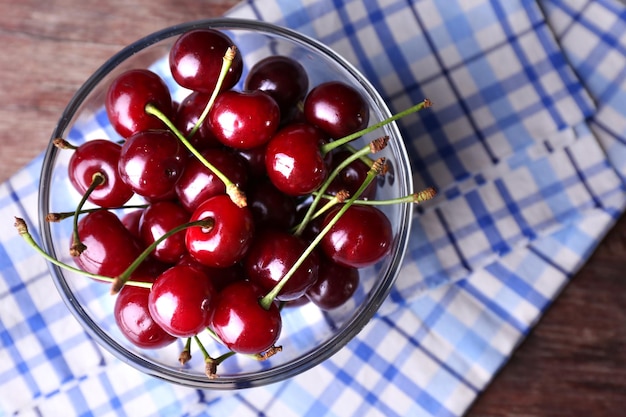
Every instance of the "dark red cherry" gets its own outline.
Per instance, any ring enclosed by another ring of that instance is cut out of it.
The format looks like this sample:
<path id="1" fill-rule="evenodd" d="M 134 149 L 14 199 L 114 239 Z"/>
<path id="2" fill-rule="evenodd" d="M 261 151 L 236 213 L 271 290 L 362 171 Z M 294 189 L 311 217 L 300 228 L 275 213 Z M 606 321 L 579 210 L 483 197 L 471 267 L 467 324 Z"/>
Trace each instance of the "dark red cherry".
<path id="1" fill-rule="evenodd" d="M 330 81 L 317 85 L 307 95 L 304 102 L 304 116 L 308 122 L 318 127 L 335 139 L 343 137 L 367 127 L 369 120 L 369 107 L 361 94 L 353 87 L 340 81 Z"/>
<path id="2" fill-rule="evenodd" d="M 223 58 L 228 48 L 234 45 L 231 39 L 225 34 L 219 31 L 211 29 L 197 29 L 182 34 L 171 47 L 169 57 L 169 63 L 172 74 L 177 83 L 186 88 L 210 94 L 215 88 L 221 69 Z M 221 91 L 228 90 L 238 82 L 242 74 L 243 64 L 241 53 L 237 52 L 222 85 Z"/>
<path id="3" fill-rule="evenodd" d="M 161 348 L 170 344 L 176 340 L 176 338 L 163 330 L 153 319 L 149 311 L 148 304 L 150 289 L 129 285 L 127 284 L 120 290 L 115 301 L 114 308 L 114 318 L 122 334 L 132 343 L 140 348 L 149 349 L 156 349 Z"/>
<path id="4" fill-rule="evenodd" d="M 254 223 L 250 210 L 246 207 L 238 207 L 225 193 L 209 198 L 199 205 L 193 213 L 190 220 L 195 221 L 210 218 L 215 220 L 213 228 L 193 227 L 186 229 L 186 244 L 188 252 L 199 262 L 207 266 L 221 268 L 231 266 L 242 259 L 250 246 L 253 237 Z"/>
<path id="5" fill-rule="evenodd" d="M 221 291 L 226 286 L 234 282 L 246 279 L 243 268 L 238 262 L 230 267 L 220 268 L 209 267 L 199 262 L 194 258 L 190 254 L 186 253 L 178 260 L 177 265 L 184 265 L 200 269 L 202 271 L 209 277 L 216 291 Z"/>
<path id="6" fill-rule="evenodd" d="M 257 233 L 251 247 L 244 260 L 244 268 L 249 279 L 260 286 L 267 292 L 276 286 L 306 250 L 308 245 L 305 241 L 290 233 L 276 229 L 263 229 Z M 277 299 L 281 301 L 293 300 L 302 296 L 309 287 L 318 279 L 318 256 L 315 251 L 306 258 L 302 264 L 290 278 L 278 294 Z"/>
<path id="7" fill-rule="evenodd" d="M 74 259 L 79 268 L 85 271 L 109 277 L 116 277 L 126 270 L 141 253 L 141 247 L 133 236 L 124 225 L 117 215 L 107 210 L 96 210 L 85 215 L 78 221 L 78 234 L 82 243 L 86 246 L 86 250 Z"/>
<path id="8" fill-rule="evenodd" d="M 104 183 L 96 187 L 89 196 L 88 200 L 96 205 L 107 208 L 114 208 L 124 205 L 133 195 L 133 191 L 120 177 L 117 169 L 122 146 L 110 140 L 99 139 L 86 142 L 75 149 L 68 163 L 69 180 L 79 193 L 84 194 L 93 182 L 94 175 L 98 173 L 104 176 Z"/>
<path id="9" fill-rule="evenodd" d="M 391 249 L 393 234 L 391 224 L 386 215 L 374 206 L 360 205 L 351 205 L 338 221 L 322 239 L 320 245 L 325 254 L 332 260 L 342 265 L 360 268 L 372 265 L 382 259 Z M 338 205 L 331 209 L 325 217 L 324 227 L 342 207 Z"/>
<path id="10" fill-rule="evenodd" d="M 189 136 L 204 111 L 211 95 L 206 93 L 195 92 L 191 92 L 180 104 L 176 113 L 175 119 L 175 123 L 177 127 L 181 132 L 197 150 L 202 150 L 207 148 L 221 145 L 221 143 L 217 140 L 213 134 L 206 118 L 202 122 L 193 136 Z"/>
<path id="11" fill-rule="evenodd" d="M 262 289 L 249 281 L 239 281 L 224 288 L 219 294 L 214 305 L 211 323 L 211 327 L 228 348 L 235 352 L 246 354 L 255 354 L 265 352 L 275 344 L 280 335 L 282 327 L 282 319 L 276 303 L 272 303 L 267 311 L 259 303 L 259 299 L 264 295 Z"/>
<path id="12" fill-rule="evenodd" d="M 172 133 L 166 130 L 149 130 L 135 134 L 127 139 L 122 147 L 118 168 L 121 179 L 127 184 L 138 194 L 152 200 L 157 200 L 174 193 L 174 186 L 183 172 L 187 159 L 187 150 Z"/>
<path id="13" fill-rule="evenodd" d="M 356 159 L 346 167 L 340 171 L 339 175 L 333 179 L 326 191 L 329 194 L 333 195 L 342 190 L 348 191 L 349 195 L 354 195 L 366 178 L 370 167 L 360 159 Z M 351 155 L 351 151 L 342 149 L 334 153 L 331 165 L 333 169 Z M 377 185 L 376 181 L 372 181 L 358 198 L 371 200 L 375 198 L 377 189 Z"/>
<path id="14" fill-rule="evenodd" d="M 258 147 L 249 149 L 238 149 L 237 153 L 245 159 L 247 163 L 249 173 L 251 177 L 261 178 L 266 176 L 265 159 L 265 152 L 267 146 L 263 145 Z"/>
<path id="15" fill-rule="evenodd" d="M 184 207 L 173 201 L 166 200 L 150 204 L 143 212 L 139 226 L 139 230 L 142 242 L 146 247 L 150 245 L 174 228 L 189 222 L 190 215 Z M 155 250 L 152 252 L 152 256 L 160 261 L 168 263 L 174 263 L 178 261 L 180 257 L 186 253 L 185 232 L 181 231 L 168 237 L 156 246 Z"/>
<path id="16" fill-rule="evenodd" d="M 244 89 L 249 90 L 261 90 L 273 97 L 279 106 L 282 115 L 286 115 L 290 114 L 300 101 L 303 100 L 308 90 L 309 80 L 306 72 L 303 66 L 291 57 L 275 55 L 263 59 L 254 64 L 246 77 L 244 84 Z"/>
<path id="17" fill-rule="evenodd" d="M 152 104 L 170 118 L 173 116 L 173 108 L 171 96 L 167 86 L 160 76 L 146 69 L 131 69 L 118 76 L 111 84 L 107 90 L 105 102 L 105 107 L 110 123 L 121 136 L 126 138 L 136 133 L 150 129 L 160 129 L 165 127 L 164 122 L 144 111 L 147 104 Z"/>
<path id="18" fill-rule="evenodd" d="M 128 229 L 131 234 L 139 240 L 141 240 L 140 236 L 139 227 L 141 217 L 143 213 L 143 209 L 133 210 L 128 212 L 123 215 L 120 219 L 123 225 Z"/>
<path id="19" fill-rule="evenodd" d="M 222 180 L 220 179 L 207 167 L 197 158 L 192 156 L 188 160 L 183 173 L 175 186 L 175 190 L 179 201 L 189 212 L 193 212 L 201 202 L 215 195 L 226 193 L 226 188 Z M 236 153 L 224 148 L 208 148 L 201 152 L 201 155 L 211 164 L 221 172 L 241 189 L 245 188 L 248 181 L 248 169 L 245 161 L 241 156 Z"/>
<path id="20" fill-rule="evenodd" d="M 357 268 L 344 266 L 338 264 L 324 257 L 320 257 L 319 272 L 317 281 L 310 287 L 306 290 L 306 297 L 322 310 L 329 310 L 337 308 L 346 303 L 352 297 L 359 285 L 359 272 Z"/>
<path id="21" fill-rule="evenodd" d="M 280 122 L 280 109 L 273 98 L 260 90 L 252 91 L 238 91 L 230 90 L 222 93 L 217 97 L 208 115 L 208 120 L 211 130 L 217 139 L 226 146 L 237 149 L 247 149 L 254 148 L 264 145 L 276 131 Z"/>
<path id="22" fill-rule="evenodd" d="M 320 130 L 308 124 L 300 123 L 298 124 L 290 124 L 279 130 L 267 144 L 265 161 L 267 174 L 274 185 L 281 191 L 292 196 L 301 196 L 310 193 L 318 188 L 327 177 L 327 163 L 322 155 L 320 147 L 325 143 L 326 138 Z"/>
<path id="23" fill-rule="evenodd" d="M 295 225 L 296 217 L 296 203 L 294 198 L 281 192 L 268 180 L 268 179 L 264 178 L 251 185 L 247 192 L 247 201 L 257 225 L 266 225 L 277 228 L 286 230 Z"/>
<path id="24" fill-rule="evenodd" d="M 209 326 L 212 308 L 215 298 L 215 290 L 209 278 L 201 270 L 188 266 L 176 265 L 163 272 L 155 281 L 151 289 L 148 302 L 149 311 L 155 322 L 171 335 L 178 337 L 190 337 L 196 335 Z"/>

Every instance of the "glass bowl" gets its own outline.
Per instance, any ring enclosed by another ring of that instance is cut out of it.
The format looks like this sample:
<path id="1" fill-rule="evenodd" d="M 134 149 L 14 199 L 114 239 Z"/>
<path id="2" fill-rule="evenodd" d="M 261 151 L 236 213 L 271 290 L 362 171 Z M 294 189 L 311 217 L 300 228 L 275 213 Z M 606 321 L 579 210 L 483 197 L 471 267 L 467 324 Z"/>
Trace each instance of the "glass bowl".
<path id="1" fill-rule="evenodd" d="M 99 344 L 118 358 L 145 373 L 171 382 L 203 389 L 234 389 L 274 383 L 297 375 L 327 359 L 357 335 L 373 316 L 390 291 L 398 274 L 406 249 L 412 215 L 411 204 L 401 203 L 382 207 L 392 224 L 393 242 L 390 253 L 376 265 L 360 270 L 360 284 L 352 299 L 338 309 L 323 312 L 311 303 L 302 306 L 283 309 L 283 328 L 278 344 L 284 349 L 264 362 L 240 355 L 228 358 L 218 368 L 219 378 L 210 379 L 205 375 L 202 355 L 196 350 L 190 362 L 182 366 L 177 360 L 185 342 L 180 340 L 164 348 L 153 350 L 141 349 L 130 343 L 117 328 L 113 314 L 115 296 L 109 294 L 110 286 L 51 264 L 52 277 L 69 310 Z M 297 59 L 305 68 L 310 80 L 310 88 L 323 81 L 341 80 L 358 89 L 370 104 L 370 124 L 390 117 L 390 111 L 383 100 L 367 79 L 342 57 L 314 39 L 284 28 L 261 22 L 226 18 L 197 21 L 170 27 L 150 35 L 126 47 L 101 66 L 77 92 L 61 116 L 52 138 L 65 138 L 76 145 L 96 138 L 120 139 L 108 122 L 103 106 L 107 86 L 119 73 L 132 68 L 148 68 L 161 75 L 171 88 L 173 100 L 181 100 L 187 93 L 173 82 L 167 62 L 169 48 L 180 34 L 196 28 L 212 28 L 224 31 L 235 43 L 244 60 L 243 81 L 251 64 L 269 55 L 285 55 Z M 44 249 L 54 257 L 69 264 L 73 263 L 68 251 L 72 222 L 49 223 L 44 219 L 49 212 L 73 211 L 81 198 L 69 181 L 67 169 L 70 152 L 60 150 L 51 144 L 46 153 L 40 181 L 39 219 Z M 390 169 L 384 179 L 378 182 L 378 199 L 401 197 L 413 193 L 411 169 L 402 138 L 394 122 L 360 139 L 361 144 L 383 135 L 390 136 L 389 146 L 379 155 L 386 157 Z M 209 340 L 204 343 L 217 343 Z"/>

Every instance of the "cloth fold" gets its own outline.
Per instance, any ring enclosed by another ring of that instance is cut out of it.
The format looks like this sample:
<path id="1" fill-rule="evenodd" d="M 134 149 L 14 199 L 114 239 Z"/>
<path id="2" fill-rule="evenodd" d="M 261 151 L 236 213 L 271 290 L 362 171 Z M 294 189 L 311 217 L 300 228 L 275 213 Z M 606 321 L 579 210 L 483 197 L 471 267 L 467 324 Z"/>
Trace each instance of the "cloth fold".
<path id="1" fill-rule="evenodd" d="M 626 205 L 626 8 L 616 0 L 469 1 L 401 0 L 367 1 L 345 0 L 249 0 L 232 9 L 227 16 L 262 20 L 293 28 L 322 41 L 352 62 L 377 87 L 395 113 L 427 97 L 435 103 L 433 108 L 398 121 L 413 164 L 416 187 L 436 186 L 440 191 L 438 198 L 416 209 L 407 256 L 395 287 L 377 315 L 353 341 L 324 363 L 292 379 L 274 385 L 231 393 L 206 392 L 172 385 L 144 375 L 108 355 L 91 340 L 65 308 L 48 276 L 45 262 L 23 244 L 8 221 L 0 224 L 0 415 L 55 415 L 60 410 L 75 415 L 302 416 L 459 416 L 464 413 L 586 259 Z M 8 220 L 19 214 L 36 224 L 37 190 L 41 161 L 40 157 L 0 186 L 0 209 Z"/>

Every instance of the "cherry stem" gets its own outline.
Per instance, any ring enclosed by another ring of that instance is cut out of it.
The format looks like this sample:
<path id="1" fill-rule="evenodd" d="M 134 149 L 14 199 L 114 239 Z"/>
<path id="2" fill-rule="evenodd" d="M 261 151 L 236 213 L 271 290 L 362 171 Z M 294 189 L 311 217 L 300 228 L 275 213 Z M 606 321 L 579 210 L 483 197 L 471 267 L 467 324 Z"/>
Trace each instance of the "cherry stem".
<path id="1" fill-rule="evenodd" d="M 230 46 L 223 57 L 221 69 L 214 89 L 204 109 L 188 136 L 190 140 L 204 121 L 213 105 L 214 102 L 221 89 L 224 80 L 229 70 L 236 55 L 236 46 Z"/>
<path id="2" fill-rule="evenodd" d="M 145 248 L 141 254 L 128 266 L 126 270 L 116 277 L 114 278 L 110 293 L 114 295 L 119 292 L 126 282 L 128 282 L 132 274 L 141 264 L 154 250 L 158 245 L 169 237 L 190 227 L 197 227 L 210 228 L 214 227 L 215 222 L 213 218 L 207 218 L 199 220 L 185 223 L 177 226 L 169 230 Z"/>
<path id="3" fill-rule="evenodd" d="M 359 199 L 353 202 L 354 204 L 361 205 L 380 206 L 385 205 L 391 205 L 403 203 L 421 203 L 430 200 L 435 197 L 437 193 L 436 189 L 432 187 L 428 187 L 428 188 L 412 194 L 405 196 L 391 199 L 383 200 L 363 200 Z M 334 196 L 326 194 L 322 197 L 326 199 L 330 199 Z M 312 193 L 317 196 L 318 192 L 317 192 Z"/>
<path id="4" fill-rule="evenodd" d="M 191 351 L 191 338 L 187 338 L 185 345 L 179 356 L 179 362 L 181 365 L 185 365 L 192 358 Z"/>
<path id="5" fill-rule="evenodd" d="M 74 150 L 78 149 L 78 147 L 74 145 L 73 145 L 68 141 L 62 138 L 55 138 L 53 141 L 53 145 L 59 149 L 66 150 Z"/>
<path id="6" fill-rule="evenodd" d="M 328 176 L 324 182 L 317 191 L 318 192 L 308 209 L 303 219 L 297 227 L 294 233 L 296 236 L 300 236 L 312 218 L 319 202 L 322 198 L 322 195 L 330 185 L 333 180 L 339 175 L 339 173 L 355 160 L 370 153 L 374 153 L 384 149 L 389 139 L 389 136 L 383 136 L 364 146 L 342 161 Z"/>
<path id="7" fill-rule="evenodd" d="M 341 208 L 326 225 L 309 245 L 298 259 L 287 272 L 279 282 L 275 285 L 273 289 L 259 300 L 260 305 L 265 309 L 268 310 L 276 297 L 284 286 L 304 261 L 314 250 L 323 238 L 357 199 L 375 178 L 379 174 L 384 171 L 385 163 L 385 158 L 378 158 L 367 173 L 366 177 L 354 195 L 349 198 Z"/>
<path id="8" fill-rule="evenodd" d="M 134 209 L 141 209 L 146 208 L 150 205 L 146 204 L 139 204 L 135 205 L 130 205 L 115 207 L 107 208 L 103 207 L 99 207 L 87 209 L 81 209 L 78 214 L 86 214 L 98 211 L 105 210 L 111 210 Z M 75 215 L 76 211 L 71 212 L 66 212 L 48 213 L 46 216 L 46 222 L 59 222 Z"/>
<path id="9" fill-rule="evenodd" d="M 205 372 L 206 376 L 210 379 L 214 379 L 218 377 L 217 373 L 217 369 L 218 365 L 222 363 L 226 359 L 234 355 L 235 353 L 234 351 L 230 351 L 223 354 L 216 358 L 211 357 L 211 356 L 206 349 L 203 344 L 200 340 L 197 335 L 193 336 L 204 357 L 205 363 Z"/>
<path id="10" fill-rule="evenodd" d="M 71 256 L 75 257 L 80 255 L 87 247 L 81 242 L 78 232 L 78 221 L 80 213 L 92 192 L 99 186 L 105 183 L 106 177 L 100 172 L 93 173 L 91 184 L 83 195 L 73 215 L 73 239 L 70 251 Z"/>
<path id="11" fill-rule="evenodd" d="M 15 226 L 18 232 L 26 242 L 30 246 L 45 259 L 51 263 L 68 271 L 72 272 L 98 280 L 112 283 L 114 279 L 113 278 L 97 274 L 91 273 L 64 263 L 50 255 L 41 248 L 34 239 L 28 230 L 27 223 L 21 218 L 15 216 Z M 128 281 L 129 286 L 130 285 L 146 288 L 151 288 L 152 283 L 135 281 Z"/>
<path id="12" fill-rule="evenodd" d="M 145 109 L 146 113 L 155 116 L 165 123 L 167 126 L 193 155 L 199 160 L 225 184 L 226 192 L 234 203 L 239 207 L 245 207 L 247 204 L 245 194 L 240 190 L 238 186 L 234 183 L 216 167 L 207 160 L 187 139 L 168 117 L 159 109 L 149 102 Z"/>
<path id="13" fill-rule="evenodd" d="M 324 156 L 329 152 L 354 140 L 394 121 L 421 110 L 432 106 L 432 102 L 426 98 L 425 100 L 381 121 L 371 125 L 359 131 L 355 132 L 340 139 L 333 141 L 321 146 L 321 151 Z"/>

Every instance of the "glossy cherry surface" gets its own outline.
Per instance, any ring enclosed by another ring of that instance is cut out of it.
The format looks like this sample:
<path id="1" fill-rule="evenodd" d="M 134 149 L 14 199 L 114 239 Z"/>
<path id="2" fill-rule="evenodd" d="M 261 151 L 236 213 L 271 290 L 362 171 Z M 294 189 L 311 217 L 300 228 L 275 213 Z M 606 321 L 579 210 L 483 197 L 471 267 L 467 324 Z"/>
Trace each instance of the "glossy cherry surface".
<path id="1" fill-rule="evenodd" d="M 307 242 L 294 235 L 282 230 L 268 228 L 258 232 L 244 260 L 244 268 L 249 279 L 268 292 L 280 281 L 302 255 L 308 246 Z M 304 261 L 279 292 L 277 299 L 283 301 L 293 300 L 303 296 L 305 292 L 318 279 L 318 267 L 319 261 L 317 253 L 313 251 Z"/>
<path id="2" fill-rule="evenodd" d="M 340 81 L 330 81 L 318 85 L 309 92 L 304 103 L 304 115 L 307 121 L 323 130 L 333 138 L 338 139 L 367 127 L 369 120 L 369 107 L 363 96 L 353 87 Z"/>
<path id="3" fill-rule="evenodd" d="M 192 215 L 190 221 L 200 220 L 210 218 L 215 220 L 213 228 L 193 227 L 186 229 L 186 243 L 187 249 L 191 256 L 201 263 L 211 267 L 229 267 L 242 259 L 247 251 L 252 241 L 254 230 L 254 221 L 249 208 L 236 206 L 226 194 L 220 194 L 206 200 L 198 206 Z"/>
<path id="4" fill-rule="evenodd" d="M 174 201 L 166 200 L 152 203 L 144 210 L 140 220 L 139 229 L 141 240 L 145 246 L 149 246 L 168 232 L 174 228 L 189 222 L 190 215 L 184 207 Z M 181 231 L 170 236 L 158 244 L 151 254 L 155 258 L 163 262 L 170 263 L 175 263 L 186 253 L 185 232 Z"/>
<path id="5" fill-rule="evenodd" d="M 146 69 L 131 69 L 117 77 L 110 85 L 106 94 L 105 107 L 109 120 L 114 128 L 122 137 L 126 138 L 138 132 L 150 129 L 158 129 L 166 127 L 162 121 L 146 112 L 145 108 L 148 103 L 152 104 L 170 118 L 173 116 L 173 111 L 171 95 L 167 86 L 160 76 Z"/>
<path id="6" fill-rule="evenodd" d="M 280 110 L 277 103 L 271 96 L 260 90 L 250 91 L 240 91 L 230 90 L 222 93 L 218 96 L 208 115 L 208 121 L 212 132 L 219 141 L 225 145 L 237 149 L 249 149 L 264 145 L 276 131 L 280 122 Z"/>
<path id="7" fill-rule="evenodd" d="M 264 352 L 273 346 L 279 338 L 282 328 L 282 319 L 276 303 L 272 303 L 267 311 L 259 303 L 259 299 L 264 295 L 262 289 L 249 281 L 240 281 L 227 286 L 220 292 L 213 309 L 213 313 L 211 321 L 211 327 L 228 348 L 236 352 L 247 354 L 255 354 Z"/>
<path id="8" fill-rule="evenodd" d="M 126 270 L 141 252 L 141 247 L 135 238 L 124 225 L 116 214 L 107 210 L 96 210 L 85 215 L 78 221 L 78 235 L 86 248 L 79 256 L 74 258 L 77 265 L 83 270 L 105 276 L 116 277 Z"/>
<path id="9" fill-rule="evenodd" d="M 311 125 L 304 123 L 298 123 L 289 125 L 279 130 L 267 144 L 265 161 L 267 174 L 271 181 L 280 191 L 293 196 L 301 196 L 310 193 L 318 188 L 324 181 L 328 173 L 327 165 L 320 148 L 327 139 L 322 132 Z"/>
<path id="10" fill-rule="evenodd" d="M 158 276 L 151 289 L 148 302 L 149 311 L 155 322 L 171 335 L 178 337 L 190 337 L 195 335 L 207 328 L 210 322 L 212 307 L 215 295 L 215 290 L 209 278 L 201 270 L 189 266 L 177 265 L 168 269 Z"/>
<path id="11" fill-rule="evenodd" d="M 197 158 L 192 156 L 188 158 L 184 171 L 175 185 L 175 190 L 179 201 L 188 211 L 193 212 L 202 202 L 211 197 L 226 192 L 226 188 L 222 180 L 211 170 L 207 167 Z M 221 147 L 219 148 L 208 148 L 200 153 L 207 161 L 221 172 L 241 189 L 244 189 L 248 181 L 248 171 L 246 161 L 238 154 L 230 150 Z"/>
<path id="12" fill-rule="evenodd" d="M 385 214 L 374 206 L 360 205 L 352 205 L 347 210 L 323 238 L 320 245 L 326 255 L 332 260 L 342 265 L 359 268 L 372 265 L 382 259 L 390 251 L 393 238 L 391 224 Z M 324 225 L 328 224 L 331 218 L 340 210 L 340 206 L 334 206 L 325 217 Z"/>
<path id="13" fill-rule="evenodd" d="M 257 62 L 250 70 L 244 82 L 244 89 L 249 90 L 260 90 L 265 92 L 274 98 L 280 108 L 281 114 L 286 116 L 292 113 L 300 101 L 303 100 L 308 90 L 309 82 L 307 73 L 302 64 L 290 57 L 277 55 L 267 57 Z"/>
<path id="14" fill-rule="evenodd" d="M 318 278 L 314 284 L 307 289 L 306 294 L 307 298 L 322 310 L 330 310 L 335 309 L 346 303 L 352 297 L 359 285 L 359 272 L 357 268 L 344 266 L 338 264 L 322 256 L 320 260 Z"/>
<path id="15" fill-rule="evenodd" d="M 129 285 L 125 285 L 118 294 L 114 306 L 114 318 L 120 330 L 125 337 L 135 345 L 141 348 L 150 349 L 158 349 L 173 343 L 177 338 L 164 331 L 153 319 L 149 311 L 148 304 L 150 289 Z"/>
<path id="16" fill-rule="evenodd" d="M 170 69 L 174 78 L 179 85 L 192 90 L 211 94 L 215 88 L 222 64 L 223 58 L 228 48 L 234 45 L 231 39 L 222 32 L 211 29 L 197 29 L 182 34 L 170 49 L 169 58 Z M 221 87 L 222 91 L 229 89 L 239 81 L 243 70 L 243 63 L 241 54 L 237 52 Z"/>
<path id="17" fill-rule="evenodd" d="M 172 133 L 166 130 L 148 130 L 137 133 L 128 138 L 122 146 L 118 168 L 122 180 L 132 188 L 137 194 L 152 199 L 158 199 L 174 194 L 174 186 L 183 172 L 187 159 L 186 149 Z"/>
<path id="18" fill-rule="evenodd" d="M 78 148 L 74 150 L 68 164 L 68 172 L 70 181 L 80 194 L 84 194 L 90 186 L 96 173 L 102 174 L 105 182 L 94 189 L 89 196 L 89 201 L 102 207 L 113 208 L 122 206 L 132 197 L 134 193 L 130 186 L 123 182 L 118 172 L 118 165 L 122 146 L 110 140 L 98 139 L 83 143 Z"/>
<path id="19" fill-rule="evenodd" d="M 200 124 L 193 136 L 190 136 L 191 131 L 193 130 L 205 109 L 210 97 L 210 94 L 193 91 L 182 100 L 177 109 L 174 121 L 177 127 L 196 149 L 201 150 L 211 147 L 219 146 L 220 143 L 213 134 L 206 118 Z"/>

